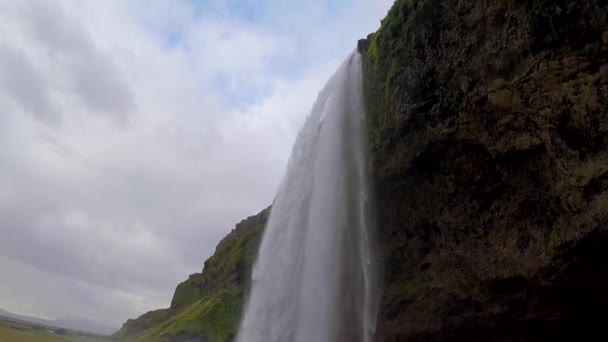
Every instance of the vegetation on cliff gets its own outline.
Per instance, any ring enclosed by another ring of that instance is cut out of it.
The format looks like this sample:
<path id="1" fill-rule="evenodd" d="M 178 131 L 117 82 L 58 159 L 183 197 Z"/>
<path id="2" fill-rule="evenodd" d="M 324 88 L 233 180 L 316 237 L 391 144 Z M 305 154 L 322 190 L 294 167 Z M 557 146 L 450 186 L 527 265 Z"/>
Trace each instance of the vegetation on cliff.
<path id="1" fill-rule="evenodd" d="M 195 337 L 205 338 L 208 342 L 220 342 L 229 341 L 235 335 L 239 322 L 241 310 L 248 287 L 252 265 L 261 239 L 263 229 L 269 213 L 269 208 L 260 213 L 244 220 L 219 243 L 213 256 L 205 262 L 203 272 L 190 275 L 189 279 L 179 284 L 174 294 L 170 308 L 148 312 L 135 320 L 128 320 L 114 336 L 116 340 L 139 341 L 173 341 Z"/>
<path id="2" fill-rule="evenodd" d="M 584 254 L 582 245 L 608 245 L 605 228 L 608 215 L 608 115 L 608 30 L 608 4 L 604 1 L 565 1 L 397 0 L 378 32 L 358 43 L 364 58 L 364 82 L 373 174 L 377 186 L 378 216 L 384 256 L 386 288 L 379 320 L 379 340 L 506 338 L 521 339 L 563 334 L 583 326 L 596 329 L 600 310 L 608 301 L 602 290 L 608 283 L 606 268 Z"/>

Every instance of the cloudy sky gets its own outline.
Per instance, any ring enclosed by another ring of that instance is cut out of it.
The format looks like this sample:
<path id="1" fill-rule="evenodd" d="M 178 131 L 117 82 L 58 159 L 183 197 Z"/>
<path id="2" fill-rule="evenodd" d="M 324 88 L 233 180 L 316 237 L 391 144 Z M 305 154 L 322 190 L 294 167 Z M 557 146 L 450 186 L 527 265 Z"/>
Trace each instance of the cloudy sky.
<path id="1" fill-rule="evenodd" d="M 269 205 L 280 182 L 295 135 L 323 84 L 356 45 L 356 41 L 376 29 L 393 0 L 204 0 L 198 1 L 0 0 L 0 309 L 46 318 L 83 318 L 118 327 L 128 318 L 169 305 L 174 287 L 191 273 L 198 272 L 221 238 L 231 230 L 237 222 Z"/>

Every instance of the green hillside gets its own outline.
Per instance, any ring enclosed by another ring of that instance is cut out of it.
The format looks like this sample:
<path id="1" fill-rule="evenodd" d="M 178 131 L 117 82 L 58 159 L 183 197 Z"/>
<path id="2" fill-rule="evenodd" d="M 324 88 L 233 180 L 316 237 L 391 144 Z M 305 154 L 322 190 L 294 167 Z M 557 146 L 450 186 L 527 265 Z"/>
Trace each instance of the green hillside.
<path id="1" fill-rule="evenodd" d="M 136 319 L 127 321 L 113 337 L 118 340 L 131 341 L 169 341 L 173 339 L 203 336 L 210 342 L 229 341 L 235 334 L 238 327 L 242 305 L 248 285 L 252 265 L 260 242 L 263 229 L 270 210 L 266 209 L 260 213 L 244 220 L 219 243 L 213 256 L 205 262 L 203 272 L 190 275 L 189 279 L 178 285 L 169 308 L 149 312 Z"/>

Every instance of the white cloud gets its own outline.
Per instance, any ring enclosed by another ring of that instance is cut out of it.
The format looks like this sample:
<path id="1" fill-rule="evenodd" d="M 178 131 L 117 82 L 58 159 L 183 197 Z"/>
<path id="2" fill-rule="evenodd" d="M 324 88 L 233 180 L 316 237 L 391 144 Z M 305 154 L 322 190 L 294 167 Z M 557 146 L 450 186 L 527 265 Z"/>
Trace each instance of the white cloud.
<path id="1" fill-rule="evenodd" d="M 235 11 L 234 0 L 203 3 L 192 1 L 6 1 L 0 1 L 0 235 L 0 257 L 3 273 L 12 275 L 0 285 L 0 307 L 28 314 L 50 317 L 80 316 L 115 325 L 144 311 L 168 305 L 175 286 L 190 273 L 199 271 L 205 258 L 211 255 L 218 241 L 241 219 L 260 210 L 272 201 L 297 131 L 324 82 L 356 44 L 356 40 L 376 28 L 391 1 L 354 1 L 349 6 L 330 1 L 242 1 L 252 12 Z"/>

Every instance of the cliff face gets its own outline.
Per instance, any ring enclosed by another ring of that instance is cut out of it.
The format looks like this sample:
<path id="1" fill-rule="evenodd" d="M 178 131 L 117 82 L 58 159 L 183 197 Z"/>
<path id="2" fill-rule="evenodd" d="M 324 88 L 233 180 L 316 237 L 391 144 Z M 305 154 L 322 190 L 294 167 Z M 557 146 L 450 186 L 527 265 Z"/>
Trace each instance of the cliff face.
<path id="1" fill-rule="evenodd" d="M 553 337 L 578 337 L 602 330 L 608 297 L 604 290 L 608 285 L 608 231 L 606 227 L 608 211 L 608 1 L 567 1 L 397 0 L 379 30 L 358 44 L 364 58 L 364 76 L 371 154 L 371 167 L 377 188 L 378 225 L 385 262 L 385 288 L 379 320 L 378 341 L 451 340 L 530 340 Z"/>
<path id="2" fill-rule="evenodd" d="M 128 320 L 114 336 L 117 340 L 140 341 L 192 341 L 221 342 L 231 340 L 238 328 L 241 310 L 249 284 L 251 268 L 261 240 L 262 232 L 269 214 L 269 208 L 242 221 L 219 243 L 213 256 L 205 262 L 203 272 L 190 275 L 188 279 L 178 285 L 169 308 L 149 312 L 136 319 Z"/>

